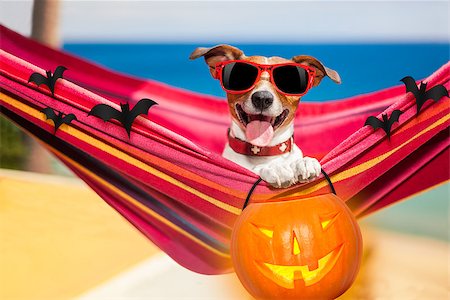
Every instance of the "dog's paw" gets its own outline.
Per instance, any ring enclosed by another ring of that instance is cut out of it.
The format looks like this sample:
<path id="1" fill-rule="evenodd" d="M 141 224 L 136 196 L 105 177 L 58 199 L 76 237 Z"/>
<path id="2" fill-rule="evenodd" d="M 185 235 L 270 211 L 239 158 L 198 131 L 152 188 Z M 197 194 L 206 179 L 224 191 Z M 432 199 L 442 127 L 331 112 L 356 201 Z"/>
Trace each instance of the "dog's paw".
<path id="1" fill-rule="evenodd" d="M 271 185 L 276 188 L 285 188 L 290 186 L 299 182 L 302 183 L 308 182 L 313 180 L 320 175 L 321 171 L 321 166 L 317 159 L 308 157 L 304 157 L 289 163 L 281 163 L 273 164 L 264 167 L 257 171 L 262 179 Z"/>
<path id="2" fill-rule="evenodd" d="M 285 188 L 291 186 L 297 182 L 294 170 L 292 169 L 290 165 L 284 164 L 273 164 L 263 168 L 259 170 L 259 174 L 261 178 L 272 186 L 276 188 Z"/>
<path id="3" fill-rule="evenodd" d="M 296 178 L 297 181 L 303 183 L 309 182 L 313 180 L 318 177 L 321 173 L 321 166 L 317 159 L 308 157 L 303 158 L 295 161 L 291 164 L 291 168 L 294 170 Z"/>

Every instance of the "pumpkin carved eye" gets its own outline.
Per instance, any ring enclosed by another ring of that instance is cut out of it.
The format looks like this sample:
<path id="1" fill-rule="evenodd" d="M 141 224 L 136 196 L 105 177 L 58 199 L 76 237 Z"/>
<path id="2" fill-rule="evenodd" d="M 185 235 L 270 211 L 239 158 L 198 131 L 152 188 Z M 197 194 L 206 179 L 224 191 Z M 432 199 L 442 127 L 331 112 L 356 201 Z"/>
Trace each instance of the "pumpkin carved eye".
<path id="1" fill-rule="evenodd" d="M 328 229 L 334 222 L 337 218 L 339 214 L 340 213 L 333 213 L 335 214 L 330 214 L 326 216 L 322 217 L 320 217 L 321 225 L 324 231 Z"/>
<path id="2" fill-rule="evenodd" d="M 266 237 L 271 238 L 273 237 L 273 229 L 266 227 L 260 226 L 253 224 L 252 225 L 256 228 L 260 231 L 260 232 L 266 236 Z"/>

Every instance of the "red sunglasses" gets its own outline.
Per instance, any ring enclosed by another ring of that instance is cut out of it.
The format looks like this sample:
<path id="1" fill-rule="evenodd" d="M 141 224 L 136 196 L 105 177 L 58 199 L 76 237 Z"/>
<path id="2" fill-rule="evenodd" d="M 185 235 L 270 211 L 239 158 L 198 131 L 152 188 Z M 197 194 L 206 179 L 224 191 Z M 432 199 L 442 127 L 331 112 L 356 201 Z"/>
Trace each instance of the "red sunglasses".
<path id="1" fill-rule="evenodd" d="M 215 78 L 220 80 L 222 88 L 228 93 L 233 94 L 240 94 L 245 93 L 253 89 L 260 78 L 262 73 L 266 71 L 270 74 L 270 79 L 273 84 L 280 93 L 291 96 L 300 96 L 305 94 L 312 86 L 315 74 L 315 70 L 305 65 L 294 63 L 287 63 L 268 65 L 240 60 L 232 60 L 218 63 L 215 68 Z"/>

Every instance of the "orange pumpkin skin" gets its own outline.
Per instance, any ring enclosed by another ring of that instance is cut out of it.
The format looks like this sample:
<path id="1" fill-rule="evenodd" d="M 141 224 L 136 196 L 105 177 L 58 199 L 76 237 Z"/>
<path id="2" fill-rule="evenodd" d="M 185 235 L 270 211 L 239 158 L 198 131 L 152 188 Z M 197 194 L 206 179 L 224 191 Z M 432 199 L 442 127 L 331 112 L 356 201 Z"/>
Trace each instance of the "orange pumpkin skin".
<path id="1" fill-rule="evenodd" d="M 362 239 L 359 227 L 353 215 L 344 202 L 333 194 L 328 194 L 310 198 L 281 202 L 257 203 L 249 205 L 239 217 L 233 230 L 231 244 L 231 254 L 234 267 L 239 279 L 251 295 L 258 299 L 334 299 L 343 293 L 351 286 L 358 272 L 362 256 Z"/>

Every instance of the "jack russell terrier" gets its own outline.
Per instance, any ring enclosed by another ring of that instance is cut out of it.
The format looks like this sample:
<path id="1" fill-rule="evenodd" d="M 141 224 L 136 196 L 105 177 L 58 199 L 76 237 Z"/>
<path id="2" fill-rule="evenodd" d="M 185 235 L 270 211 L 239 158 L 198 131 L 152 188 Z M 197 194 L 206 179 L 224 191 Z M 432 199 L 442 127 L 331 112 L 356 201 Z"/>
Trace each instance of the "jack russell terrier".
<path id="1" fill-rule="evenodd" d="M 238 48 L 228 45 L 218 45 L 210 48 L 198 48 L 190 55 L 190 59 L 195 59 L 203 56 L 213 77 L 220 80 L 222 87 L 226 92 L 232 120 L 228 136 L 228 142 L 223 153 L 224 157 L 256 173 L 265 181 L 274 187 L 283 188 L 294 184 L 312 181 L 321 173 L 321 165 L 315 158 L 305 157 L 299 147 L 293 143 L 294 123 L 294 117 L 300 99 L 310 88 L 318 85 L 325 76 L 329 76 L 335 83 L 340 83 L 340 77 L 337 72 L 326 67 L 314 57 L 303 55 L 295 56 L 290 60 L 279 57 L 247 56 Z"/>

